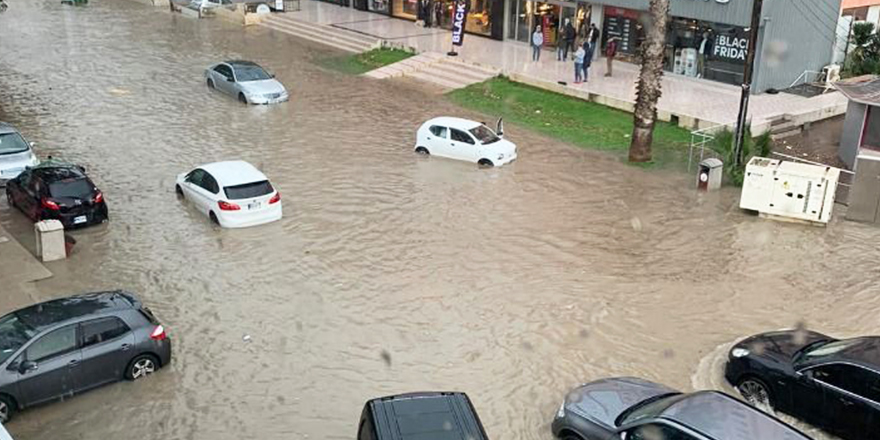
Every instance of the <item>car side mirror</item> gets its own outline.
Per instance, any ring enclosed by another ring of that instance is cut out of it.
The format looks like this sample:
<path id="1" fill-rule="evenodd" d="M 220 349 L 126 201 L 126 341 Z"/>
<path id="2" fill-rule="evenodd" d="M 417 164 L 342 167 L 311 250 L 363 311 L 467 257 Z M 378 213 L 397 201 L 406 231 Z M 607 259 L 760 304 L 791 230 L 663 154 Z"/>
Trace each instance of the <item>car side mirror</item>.
<path id="1" fill-rule="evenodd" d="M 274 78 L 273 79 L 277 76 L 274 74 L 270 74 L 270 78 Z"/>
<path id="2" fill-rule="evenodd" d="M 38 369 L 38 365 L 36 362 L 30 361 L 23 361 L 19 366 L 19 370 L 18 368 L 19 373 L 24 374 L 28 372 L 33 371 Z"/>
<path id="3" fill-rule="evenodd" d="M 36 142 L 31 142 L 29 143 L 32 148 L 37 146 Z"/>
<path id="4" fill-rule="evenodd" d="M 226 80 L 229 82 L 234 82 L 234 78 L 230 77 L 226 77 Z"/>

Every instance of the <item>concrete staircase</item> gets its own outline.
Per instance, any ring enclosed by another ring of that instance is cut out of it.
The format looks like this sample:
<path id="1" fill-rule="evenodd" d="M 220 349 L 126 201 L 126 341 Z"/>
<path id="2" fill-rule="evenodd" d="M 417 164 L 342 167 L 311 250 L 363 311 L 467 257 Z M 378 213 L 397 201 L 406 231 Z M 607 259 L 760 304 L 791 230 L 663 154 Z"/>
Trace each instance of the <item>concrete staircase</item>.
<path id="1" fill-rule="evenodd" d="M 268 28 L 314 42 L 330 46 L 342 50 L 355 53 L 361 53 L 379 46 L 380 39 L 349 31 L 344 29 L 312 23 L 293 18 L 288 14 L 274 13 L 261 19 L 260 25 Z"/>
<path id="2" fill-rule="evenodd" d="M 803 126 L 797 124 L 786 117 L 783 116 L 771 121 L 770 127 L 771 139 L 775 141 L 800 134 L 803 130 Z"/>
<path id="3" fill-rule="evenodd" d="M 405 77 L 415 79 L 432 84 L 445 91 L 462 88 L 475 83 L 483 82 L 500 74 L 500 70 L 470 63 L 435 52 L 427 52 L 410 58 L 366 73 L 365 76 L 380 79 Z"/>

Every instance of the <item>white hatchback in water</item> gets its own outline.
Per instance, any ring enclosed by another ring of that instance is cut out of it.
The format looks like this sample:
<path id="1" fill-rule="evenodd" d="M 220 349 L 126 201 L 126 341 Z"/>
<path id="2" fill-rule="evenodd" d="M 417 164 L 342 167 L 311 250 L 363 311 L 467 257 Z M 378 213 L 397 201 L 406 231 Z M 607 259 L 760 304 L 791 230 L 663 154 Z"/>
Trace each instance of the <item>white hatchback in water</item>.
<path id="1" fill-rule="evenodd" d="M 272 222 L 282 218 L 282 206 L 280 193 L 274 188 L 265 175 L 252 165 L 244 161 L 226 161 L 204 165 L 177 177 L 175 190 L 179 197 L 189 200 L 200 211 L 221 227 L 232 228 L 247 227 Z"/>
<path id="2" fill-rule="evenodd" d="M 415 149 L 417 153 L 432 155 L 477 163 L 482 166 L 499 166 L 512 162 L 517 158 L 516 145 L 508 140 L 503 139 L 503 125 L 501 120 L 498 121 L 497 134 L 485 125 L 475 121 L 451 117 L 439 117 L 427 121 L 418 129 Z"/>

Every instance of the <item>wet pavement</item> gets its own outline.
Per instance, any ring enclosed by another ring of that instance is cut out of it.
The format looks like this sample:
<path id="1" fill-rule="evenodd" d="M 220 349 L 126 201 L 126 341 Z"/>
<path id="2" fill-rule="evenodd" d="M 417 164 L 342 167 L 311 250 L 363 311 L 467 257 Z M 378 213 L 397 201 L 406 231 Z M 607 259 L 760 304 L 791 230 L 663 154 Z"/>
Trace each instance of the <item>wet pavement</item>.
<path id="1" fill-rule="evenodd" d="M 82 291 L 123 287 L 138 293 L 164 322 L 175 345 L 173 365 L 143 382 L 117 384 L 21 414 L 8 428 L 19 439 L 353 439 L 363 402 L 371 397 L 414 390 L 453 389 L 469 393 L 492 439 L 548 439 L 550 419 L 567 389 L 579 383 L 611 375 L 637 375 L 683 389 L 718 385 L 719 347 L 751 333 L 803 324 L 839 337 L 878 332 L 878 229 L 836 219 L 827 229 L 776 223 L 740 213 L 735 190 L 701 196 L 691 189 L 691 176 L 641 170 L 599 153 L 580 150 L 508 125 L 506 134 L 519 145 L 519 160 L 511 166 L 491 170 L 411 153 L 415 127 L 429 117 L 450 113 L 480 118 L 422 90 L 338 74 L 318 67 L 315 59 L 338 54 L 262 28 L 247 29 L 215 20 L 197 21 L 131 2 L 96 0 L 79 9 L 41 0 L 15 3 L 0 19 L 0 108 L 38 147 L 38 151 L 84 164 L 109 201 L 111 223 L 74 233 L 79 243 L 72 259 L 46 265 L 56 276 L 36 285 L 45 298 Z M 269 175 L 283 195 L 285 218 L 275 224 L 243 230 L 219 230 L 174 197 L 174 176 L 204 162 L 235 158 L 249 160 Z M 268 66 L 292 92 L 289 104 L 249 108 L 205 88 L 202 72 L 211 63 L 224 58 L 248 58 Z M 32 240 L 28 221 L 0 201 L 0 223 L 27 244 Z"/>

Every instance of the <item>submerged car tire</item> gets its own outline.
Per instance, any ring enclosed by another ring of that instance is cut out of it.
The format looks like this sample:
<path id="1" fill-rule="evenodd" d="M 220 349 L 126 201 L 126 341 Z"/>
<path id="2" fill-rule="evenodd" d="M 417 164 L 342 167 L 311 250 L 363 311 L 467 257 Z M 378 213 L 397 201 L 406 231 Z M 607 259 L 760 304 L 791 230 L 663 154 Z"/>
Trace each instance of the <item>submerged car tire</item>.
<path id="1" fill-rule="evenodd" d="M 175 188 L 175 192 L 177 197 L 181 200 L 185 199 L 185 197 L 184 193 L 179 185 L 176 185 Z"/>
<path id="2" fill-rule="evenodd" d="M 126 369 L 125 378 L 132 381 L 140 379 L 149 375 L 156 371 L 159 367 L 159 361 L 155 356 L 148 354 L 143 354 L 136 357 L 131 361 Z"/>
<path id="3" fill-rule="evenodd" d="M 427 148 L 419 146 L 415 150 L 416 153 L 421 155 L 428 156 L 430 155 L 430 153 Z"/>
<path id="4" fill-rule="evenodd" d="M 215 225 L 220 226 L 219 220 L 214 212 L 210 212 L 209 215 L 210 221 Z"/>
<path id="5" fill-rule="evenodd" d="M 17 405 L 14 399 L 9 396 L 4 394 L 0 394 L 0 423 L 5 424 L 11 420 L 14 414 L 17 410 Z"/>
<path id="6" fill-rule="evenodd" d="M 485 159 L 480 159 L 478 162 L 478 166 L 482 168 L 490 168 L 494 167 L 494 165 L 492 161 L 484 158 Z"/>
<path id="7" fill-rule="evenodd" d="M 238 98 L 239 102 L 240 102 L 244 104 L 248 104 L 248 103 L 247 99 L 243 93 L 239 93 Z"/>
<path id="8" fill-rule="evenodd" d="M 561 435 L 561 440 L 583 440 L 581 437 L 577 435 L 570 432 L 563 432 Z"/>
<path id="9" fill-rule="evenodd" d="M 759 379 L 753 376 L 748 376 L 741 379 L 736 387 L 738 391 L 746 402 L 754 407 L 770 414 L 775 414 L 775 409 L 773 403 L 772 393 L 767 385 Z"/>
<path id="10" fill-rule="evenodd" d="M 206 82 L 208 88 L 213 89 L 215 89 L 215 85 L 212 79 L 208 78 Z"/>

